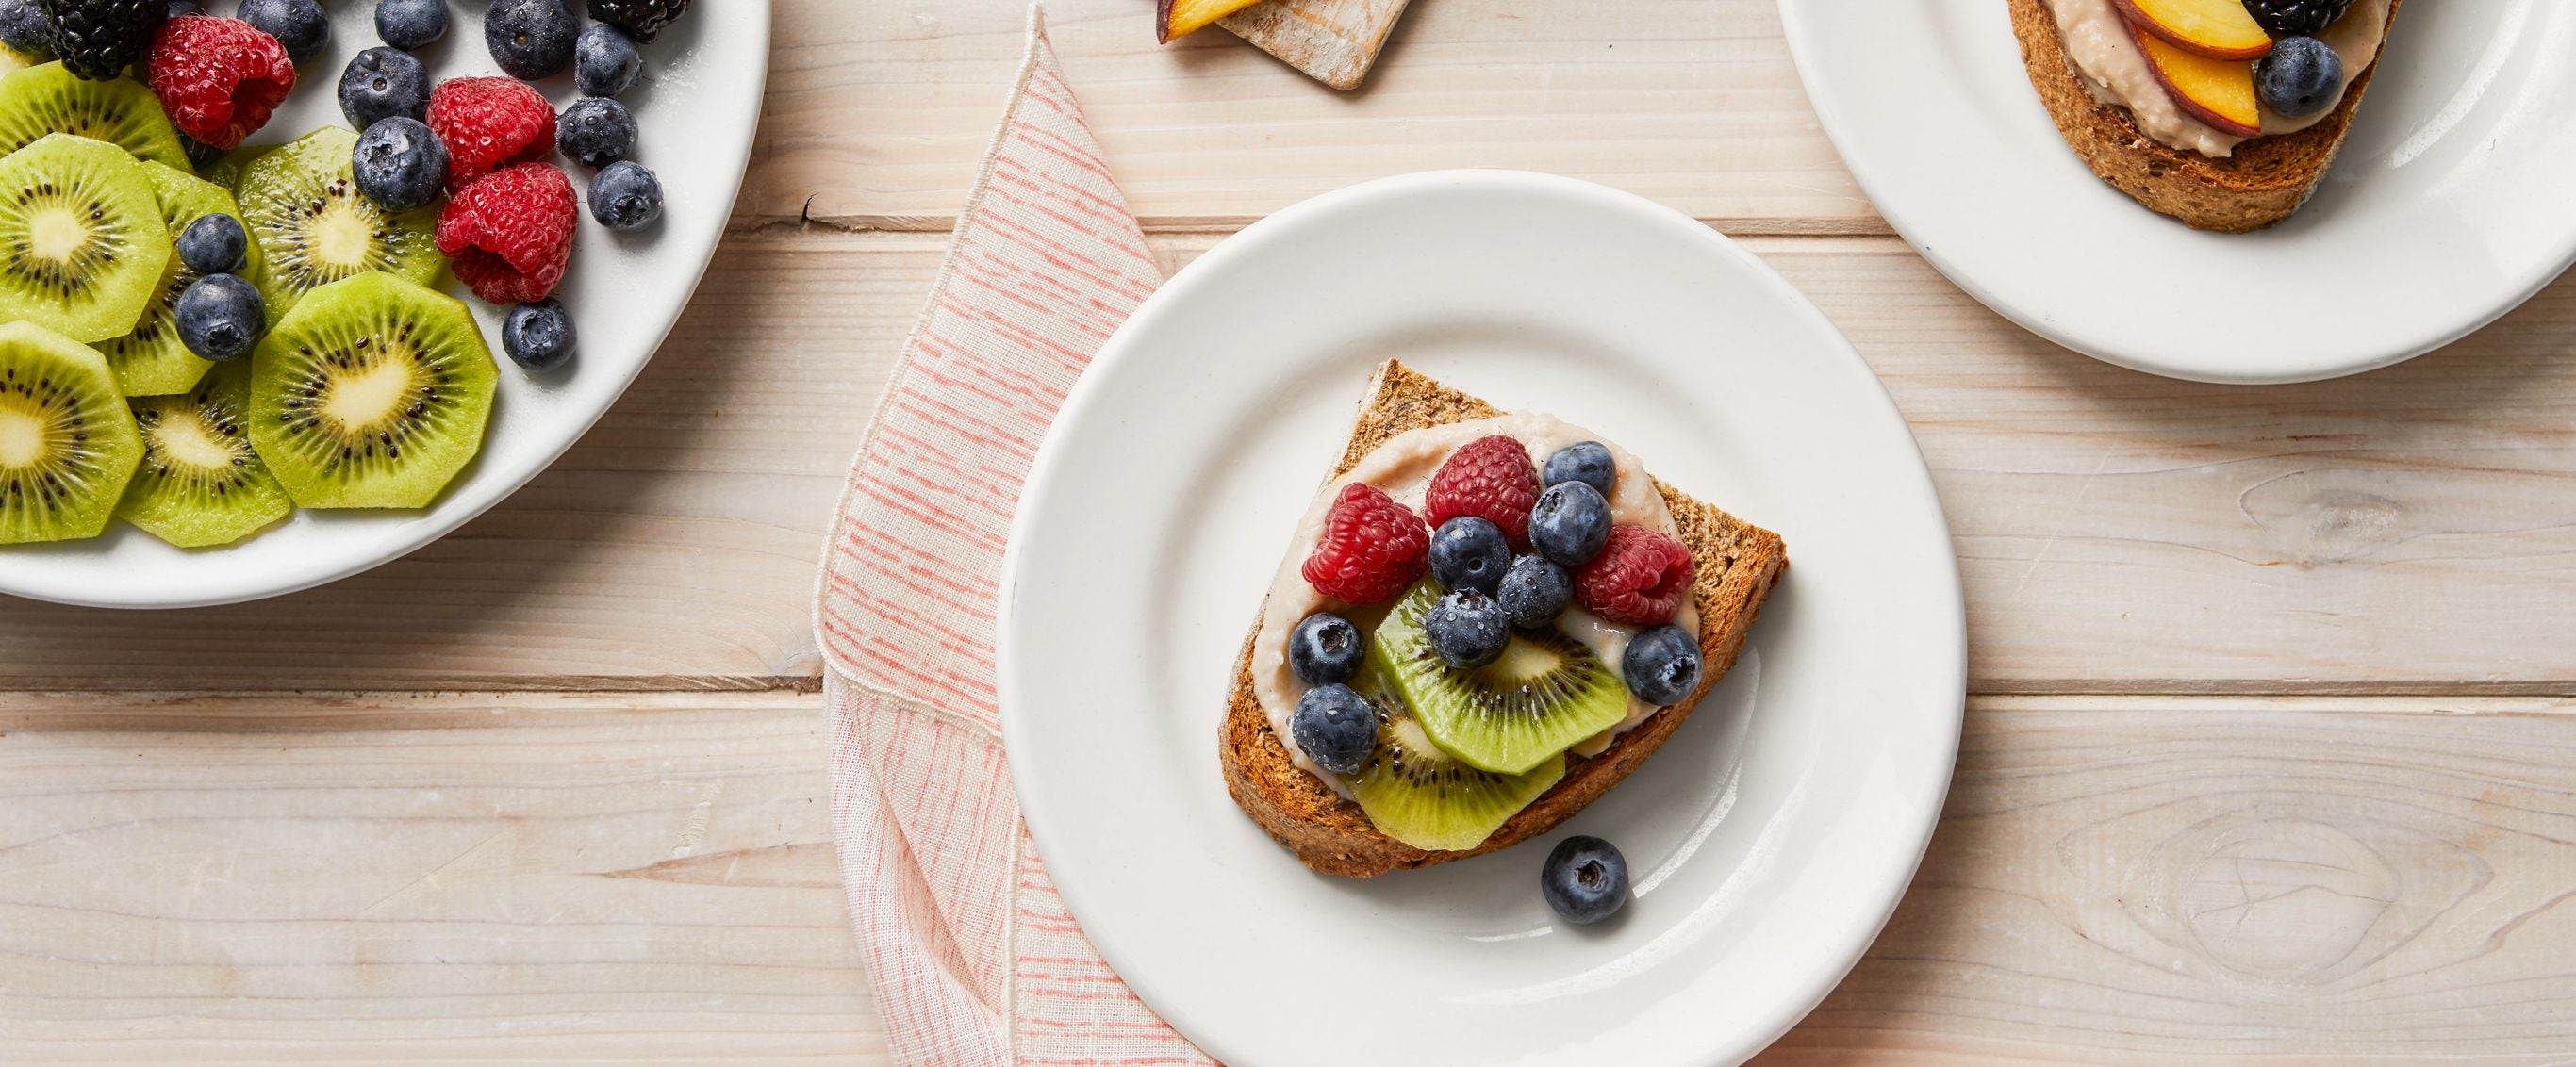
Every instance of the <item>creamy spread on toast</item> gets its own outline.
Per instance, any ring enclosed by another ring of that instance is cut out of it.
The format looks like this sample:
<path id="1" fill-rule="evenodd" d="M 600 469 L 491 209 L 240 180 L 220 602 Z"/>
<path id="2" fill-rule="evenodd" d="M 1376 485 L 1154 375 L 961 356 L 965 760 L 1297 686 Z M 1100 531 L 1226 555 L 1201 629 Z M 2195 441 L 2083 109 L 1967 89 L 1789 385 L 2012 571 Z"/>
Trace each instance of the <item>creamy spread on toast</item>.
<path id="1" fill-rule="evenodd" d="M 2097 102 L 2126 109 L 2139 130 L 2162 145 L 2215 158 L 2228 158 L 2246 138 L 2220 129 L 2185 111 L 2161 83 L 2115 0 L 2048 0 L 2068 55 Z M 2315 36 L 2342 58 L 2342 76 L 2334 99 L 2305 116 L 2286 116 L 2262 107 L 2259 127 L 2264 137 L 2305 130 L 2332 113 L 2341 95 L 2375 60 L 2383 44 L 2391 0 L 2355 0 L 2344 14 Z"/>

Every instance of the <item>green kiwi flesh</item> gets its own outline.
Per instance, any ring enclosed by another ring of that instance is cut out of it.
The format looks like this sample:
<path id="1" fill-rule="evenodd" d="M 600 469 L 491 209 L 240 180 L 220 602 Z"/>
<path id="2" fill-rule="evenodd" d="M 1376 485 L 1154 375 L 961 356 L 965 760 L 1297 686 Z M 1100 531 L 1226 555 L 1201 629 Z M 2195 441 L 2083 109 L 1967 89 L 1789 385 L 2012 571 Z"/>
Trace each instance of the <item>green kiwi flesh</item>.
<path id="1" fill-rule="evenodd" d="M 180 339 L 176 324 L 176 306 L 179 296 L 201 276 L 175 255 L 170 256 L 152 299 L 130 333 L 97 344 L 127 397 L 161 396 L 185 393 L 192 390 L 213 364 L 192 353 Z M 158 164 L 146 163 L 141 167 L 154 188 L 166 228 L 174 236 L 201 217 L 217 214 L 239 215 L 232 195 L 220 186 Z M 254 242 L 246 247 L 246 264 L 239 274 L 255 284 L 264 276 L 264 254 Z"/>
<path id="2" fill-rule="evenodd" d="M 413 508 L 427 506 L 478 451 L 496 387 L 497 370 L 469 311 L 461 302 L 392 274 L 370 272 L 311 291 L 257 346 L 252 359 L 251 440 L 297 505 L 316 508 Z"/>
<path id="3" fill-rule="evenodd" d="M 144 450 L 133 418 L 119 394 L 103 357 L 89 347 L 27 321 L 0 324 L 0 545 L 89 538 L 103 531 Z"/>
<path id="4" fill-rule="evenodd" d="M 0 154 L 16 150 L 50 133 L 66 133 L 114 144 L 138 158 L 186 170 L 190 165 L 174 127 L 167 119 L 155 95 L 141 83 L 125 78 L 97 82 L 77 77 L 56 62 L 29 67 L 0 77 Z"/>
<path id="5" fill-rule="evenodd" d="M 219 156 L 204 169 L 200 176 L 212 183 L 221 186 L 238 196 L 241 180 L 249 165 L 278 147 L 274 144 L 240 146 Z"/>
<path id="6" fill-rule="evenodd" d="M 358 135 L 344 128 L 328 126 L 249 161 L 235 190 L 249 235 L 265 252 L 267 280 L 259 285 L 272 313 L 285 314 L 307 292 L 370 271 L 388 272 L 425 285 L 433 282 L 444 262 L 433 242 L 437 211 L 427 207 L 400 213 L 388 212 L 359 193 L 352 172 L 352 152 Z"/>
<path id="7" fill-rule="evenodd" d="M 1424 851 L 1457 851 L 1477 847 L 1516 814 L 1561 780 L 1567 768 L 1563 754 L 1550 756 L 1522 774 L 1508 775 L 1478 769 L 1454 758 L 1434 744 L 1372 661 L 1351 684 L 1379 708 L 1379 742 L 1363 772 L 1348 781 L 1353 796 L 1379 832 Z"/>
<path id="8" fill-rule="evenodd" d="M 28 319 L 86 344 L 131 332 L 155 294 L 173 249 L 159 202 L 136 160 L 112 144 L 54 133 L 0 159 L 0 317 Z"/>
<path id="9" fill-rule="evenodd" d="M 133 399 L 129 402 L 144 444 L 142 464 L 115 511 L 117 516 L 172 544 L 186 548 L 217 546 L 240 540 L 291 514 L 294 504 L 247 439 L 250 363 L 237 360 L 216 367 L 191 394 Z"/>
<path id="10" fill-rule="evenodd" d="M 1501 658 L 1483 667 L 1462 670 L 1447 665 L 1432 649 L 1422 626 L 1424 617 L 1445 591 L 1428 577 L 1407 593 L 1372 632 L 1370 655 L 1378 661 L 1432 742 L 1468 765 L 1505 774 L 1518 774 L 1531 770 L 1574 745 L 1620 723 L 1626 716 L 1631 699 L 1623 680 L 1590 649 L 1554 630 L 1516 630 Z"/>

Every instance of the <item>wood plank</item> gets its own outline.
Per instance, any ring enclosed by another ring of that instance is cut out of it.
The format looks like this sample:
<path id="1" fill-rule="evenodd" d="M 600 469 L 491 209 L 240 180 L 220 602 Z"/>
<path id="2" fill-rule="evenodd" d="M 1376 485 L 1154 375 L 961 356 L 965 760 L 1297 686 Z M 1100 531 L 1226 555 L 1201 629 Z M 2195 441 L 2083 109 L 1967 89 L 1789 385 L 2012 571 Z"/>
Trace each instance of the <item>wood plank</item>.
<path id="1" fill-rule="evenodd" d="M 2504 1065 L 2562 1061 L 2576 1046 L 2576 1018 L 2565 1010 L 2576 966 L 2576 705 L 2552 701 L 2280 700 L 1997 698 L 1974 702 L 1949 803 L 1928 858 L 1884 935 L 1823 1006 L 1756 1063 L 1766 1067 L 1881 1065 L 2193 1064 L 2232 1067 L 2318 1063 Z"/>
<path id="2" fill-rule="evenodd" d="M 1225 34 L 1196 34 L 1168 46 L 1155 45 L 1150 5 L 1132 0 L 1054 0 L 1047 21 L 1064 67 L 1134 209 L 1149 225 L 1238 226 L 1298 200 L 1367 178 L 1446 167 L 1518 167 L 1588 177 L 1647 195 L 1690 213 L 1758 228 L 1770 219 L 1799 218 L 1876 229 L 1881 225 L 1819 130 L 1786 50 L 1773 0 L 1640 0 L 1559 10 L 1505 0 L 1441 0 L 1407 10 L 1365 86 L 1349 95 L 1320 86 Z M 1025 4 L 971 0 L 920 0 L 911 4 L 779 4 L 761 141 L 739 210 L 763 219 L 808 219 L 868 228 L 946 229 L 962 202 L 1021 54 Z"/>
<path id="3" fill-rule="evenodd" d="M 794 694 L 629 697 L 502 695 L 280 698 L 15 694 L 0 701 L 0 1062 L 658 1061 L 883 1063 L 883 1040 L 860 970 L 831 846 L 817 698 Z"/>

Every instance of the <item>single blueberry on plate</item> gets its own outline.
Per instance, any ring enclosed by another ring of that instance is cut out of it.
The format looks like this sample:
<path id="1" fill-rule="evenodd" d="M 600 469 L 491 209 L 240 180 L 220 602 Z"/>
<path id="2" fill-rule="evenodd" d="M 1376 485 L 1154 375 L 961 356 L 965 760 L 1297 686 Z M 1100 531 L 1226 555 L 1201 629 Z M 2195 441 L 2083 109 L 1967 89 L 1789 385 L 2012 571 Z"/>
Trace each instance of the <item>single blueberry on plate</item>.
<path id="1" fill-rule="evenodd" d="M 1566 481 L 1547 487 L 1533 507 L 1529 531 L 1532 544 L 1548 558 L 1567 567 L 1578 567 L 1591 561 L 1603 548 L 1612 526 L 1611 510 L 1602 494 L 1586 481 Z"/>
<path id="2" fill-rule="evenodd" d="M 408 51 L 422 48 L 442 38 L 449 29 L 450 15 L 445 0 L 379 0 L 374 16 L 374 24 L 379 36 L 387 45 Z"/>
<path id="3" fill-rule="evenodd" d="M 638 131 L 630 112 L 620 102 L 602 97 L 585 97 L 564 108 L 557 121 L 556 146 L 563 155 L 589 167 L 598 168 L 625 159 L 634 149 Z"/>
<path id="4" fill-rule="evenodd" d="M 1558 450 L 1545 460 L 1542 470 L 1542 486 L 1550 486 L 1569 481 L 1581 482 L 1589 485 L 1606 498 L 1612 491 L 1616 477 L 1615 462 L 1606 445 L 1598 441 L 1581 441 Z"/>
<path id="5" fill-rule="evenodd" d="M 637 47 L 631 38 L 614 26 L 604 23 L 596 23 L 582 31 L 577 40 L 574 66 L 576 87 L 584 96 L 615 97 L 634 85 L 640 75 L 642 63 Z"/>
<path id="6" fill-rule="evenodd" d="M 544 371 L 560 365 L 573 351 L 577 342 L 577 333 L 572 319 L 558 300 L 549 298 L 542 301 L 517 305 L 505 317 L 502 333 L 505 352 L 516 363 L 529 371 Z"/>
<path id="7" fill-rule="evenodd" d="M 1375 706 L 1348 687 L 1337 683 L 1312 687 L 1303 694 L 1290 718 L 1290 729 L 1297 746 L 1318 766 L 1337 775 L 1354 776 L 1364 770 L 1374 749 L 1378 724 Z"/>
<path id="8" fill-rule="evenodd" d="M 204 5 L 196 0 L 169 0 L 167 7 L 167 17 L 173 19 L 183 17 L 204 16 L 206 12 Z"/>
<path id="9" fill-rule="evenodd" d="M 631 161 L 619 161 L 604 168 L 593 178 L 589 190 L 589 211 L 598 222 L 614 230 L 634 230 L 650 224 L 661 216 L 663 208 L 663 189 L 652 171 Z"/>
<path id="10" fill-rule="evenodd" d="M 1617 848 L 1601 838 L 1577 834 L 1558 843 L 1545 860 L 1541 875 L 1542 894 L 1552 909 L 1572 923 L 1589 924 L 1605 919 L 1622 909 L 1629 900 L 1630 890 L 1625 860 Z"/>
<path id="11" fill-rule="evenodd" d="M 1526 555 L 1515 560 L 1500 583 L 1496 597 L 1514 626 L 1525 628 L 1539 628 L 1554 622 L 1572 602 L 1572 582 L 1564 568 L 1539 555 Z"/>
<path id="12" fill-rule="evenodd" d="M 449 170 L 449 155 L 445 147 L 423 122 L 407 117 L 398 116 L 381 119 L 367 127 L 352 150 L 353 174 L 360 193 L 389 210 L 403 211 L 429 204 L 438 197 Z"/>
<path id="13" fill-rule="evenodd" d="M 241 0 L 235 16 L 277 39 L 293 61 L 299 64 L 324 50 L 330 40 L 330 25 L 328 15 L 317 0 Z"/>
<path id="14" fill-rule="evenodd" d="M 237 276 L 225 273 L 201 277 L 182 292 L 175 306 L 176 323 L 183 344 L 199 357 L 217 362 L 238 358 L 248 353 L 265 330 L 265 304 L 254 285 Z"/>
<path id="15" fill-rule="evenodd" d="M 1297 625 L 1290 638 L 1289 659 L 1295 675 L 1309 686 L 1344 683 L 1356 675 L 1365 653 L 1365 640 L 1357 627 L 1345 618 L 1328 612 L 1319 612 L 1308 616 Z"/>
<path id="16" fill-rule="evenodd" d="M 2254 73 L 2258 99 L 2263 107 L 2286 117 L 2302 117 L 2318 113 L 2338 101 L 2343 83 L 2343 62 L 2339 52 L 2314 37 L 2296 36 L 2275 41 L 2270 51 L 2256 63 Z"/>
<path id="17" fill-rule="evenodd" d="M 1485 594 L 1471 590 L 1458 590 L 1447 593 L 1426 612 L 1423 624 L 1430 648 L 1449 666 L 1463 670 L 1486 666 L 1502 656 L 1510 640 L 1510 621 L 1499 603 Z"/>
<path id="18" fill-rule="evenodd" d="M 563 0 L 494 0 L 487 12 L 484 30 L 487 46 L 494 61 L 506 73 L 523 80 L 535 80 L 561 73 L 572 62 L 578 25 Z"/>
<path id="19" fill-rule="evenodd" d="M 1635 698 L 1660 707 L 1672 705 L 1684 700 L 1697 689 L 1703 669 L 1703 659 L 1697 636 L 1677 626 L 1668 624 L 1647 629 L 1633 636 L 1624 650 L 1621 666 L 1622 679 Z"/>
<path id="20" fill-rule="evenodd" d="M 46 57 L 54 54 L 51 22 L 38 0 L 0 0 L 0 42 L 17 51 L 34 56 Z"/>
<path id="21" fill-rule="evenodd" d="M 200 274 L 215 274 L 235 271 L 241 265 L 247 250 L 247 234 L 239 220 L 230 214 L 215 213 L 199 217 L 183 228 L 175 243 L 178 255 L 187 268 Z"/>
<path id="22" fill-rule="evenodd" d="M 405 51 L 387 47 L 372 47 L 359 52 L 345 67 L 337 88 L 339 104 L 352 129 L 365 130 L 383 118 L 398 116 L 421 120 L 425 118 L 431 82 L 421 61 Z"/>
<path id="23" fill-rule="evenodd" d="M 1429 569 L 1446 589 L 1468 589 L 1491 595 L 1496 591 L 1512 557 L 1507 538 L 1497 525 L 1481 517 L 1459 516 L 1446 521 L 1433 533 L 1428 551 Z"/>

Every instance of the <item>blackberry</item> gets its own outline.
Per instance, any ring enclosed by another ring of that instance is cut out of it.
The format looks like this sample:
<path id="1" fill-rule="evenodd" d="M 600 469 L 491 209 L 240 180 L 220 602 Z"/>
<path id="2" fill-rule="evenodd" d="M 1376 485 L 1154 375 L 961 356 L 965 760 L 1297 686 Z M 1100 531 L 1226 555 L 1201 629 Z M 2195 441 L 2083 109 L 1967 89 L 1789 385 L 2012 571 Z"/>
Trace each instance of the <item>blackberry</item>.
<path id="1" fill-rule="evenodd" d="M 2247 11 L 2268 35 L 2275 39 L 2297 36 L 2313 36 L 2343 16 L 2354 0 L 2243 0 Z"/>
<path id="2" fill-rule="evenodd" d="M 143 60 L 155 34 L 168 17 L 168 0 L 43 0 L 43 6 L 54 26 L 54 47 L 65 68 L 81 78 L 104 81 L 118 77 L 125 69 Z"/>
<path id="3" fill-rule="evenodd" d="M 683 16 L 688 9 L 689 0 L 588 0 L 588 12 L 593 20 L 619 27 L 639 43 L 651 41 L 658 32 Z"/>

